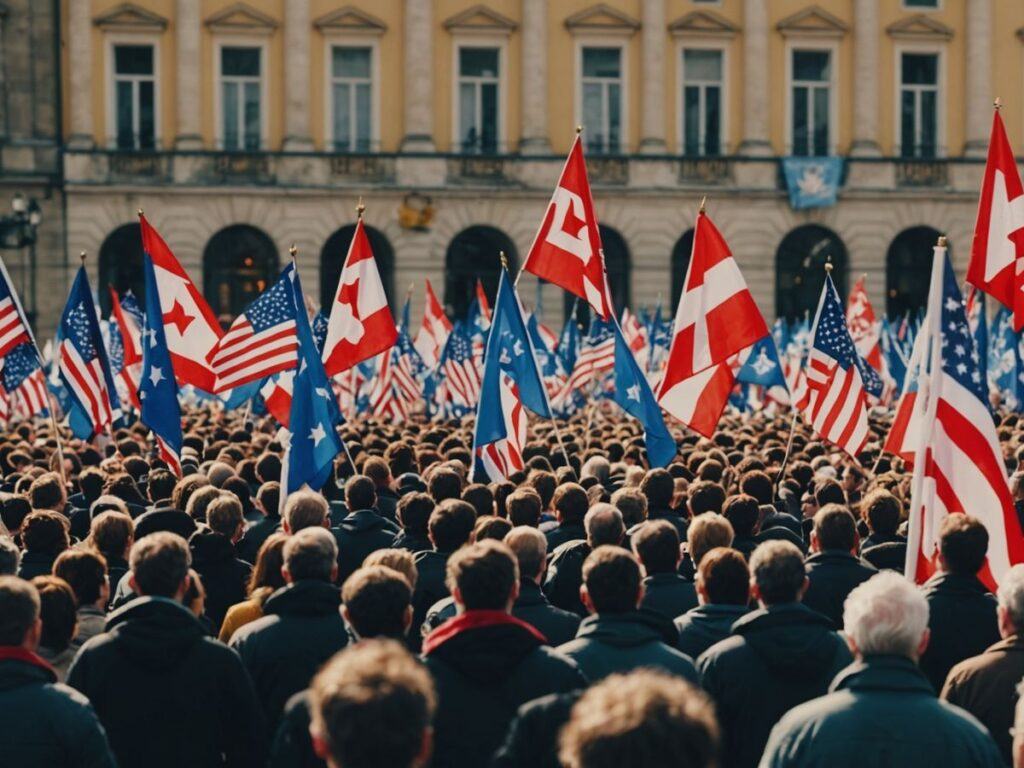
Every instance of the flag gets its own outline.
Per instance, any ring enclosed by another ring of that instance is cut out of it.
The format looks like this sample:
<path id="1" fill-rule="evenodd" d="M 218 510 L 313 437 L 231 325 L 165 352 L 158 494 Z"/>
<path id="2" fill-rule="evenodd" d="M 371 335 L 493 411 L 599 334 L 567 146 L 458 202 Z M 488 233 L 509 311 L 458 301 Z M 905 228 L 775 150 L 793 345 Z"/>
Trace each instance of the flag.
<path id="1" fill-rule="evenodd" d="M 153 304 L 147 292 L 147 316 L 151 329 L 156 323 L 156 318 L 162 318 L 163 333 L 175 377 L 180 385 L 189 384 L 208 392 L 213 392 L 215 375 L 209 361 L 211 353 L 223 333 L 216 317 L 202 295 L 161 237 L 140 212 L 139 216 L 143 251 L 150 259 L 155 276 L 154 292 L 158 302 Z"/>
<path id="2" fill-rule="evenodd" d="M 915 460 L 911 488 L 906 576 L 922 584 L 938 568 L 939 532 L 943 520 L 948 514 L 971 513 L 985 525 L 989 535 L 987 562 L 978 576 L 993 592 L 1012 565 L 1024 562 L 1024 542 L 1010 489 L 996 428 L 986 402 L 986 391 L 979 367 L 979 356 L 972 343 L 960 291 L 943 243 L 935 249 L 926 321 L 919 335 L 926 336 L 921 363 L 927 363 L 927 372 L 920 377 L 916 409 L 922 414 L 915 449 Z"/>
<path id="3" fill-rule="evenodd" d="M 649 357 L 649 350 L 647 330 L 638 317 L 627 308 L 623 308 L 620 323 L 620 327 L 627 343 L 642 368 L 646 370 Z"/>
<path id="4" fill-rule="evenodd" d="M 90 439 L 99 434 L 110 431 L 114 420 L 120 417 L 120 405 L 105 347 L 101 336 L 99 322 L 84 266 L 79 268 L 59 323 L 60 342 L 57 357 L 61 379 L 86 419 L 83 423 L 74 419 L 70 422 L 75 435 L 81 439 Z"/>
<path id="5" fill-rule="evenodd" d="M 209 361 L 216 377 L 212 393 L 218 394 L 297 366 L 296 307 L 291 295 L 291 276 L 295 270 L 294 263 L 289 263 L 275 284 L 261 294 L 233 322 L 225 334 L 220 338 L 210 354 Z M 298 310 L 305 318 L 305 307 L 300 305 Z"/>
<path id="6" fill-rule="evenodd" d="M 557 344 L 554 348 L 561 358 L 565 368 L 569 371 L 574 370 L 580 342 L 580 329 L 576 319 L 576 311 L 578 303 L 578 298 L 573 302 L 573 307 L 565 323 Z"/>
<path id="7" fill-rule="evenodd" d="M 27 341 L 32 341 L 32 337 L 12 284 L 4 266 L 0 275 L 0 359 L 17 346 Z"/>
<path id="8" fill-rule="evenodd" d="M 113 372 L 121 383 L 131 403 L 138 410 L 142 409 L 138 397 L 139 384 L 142 368 L 142 347 L 141 330 L 143 322 L 142 313 L 130 291 L 122 299 L 111 285 L 110 288 L 114 325 L 120 345 L 120 359 L 116 362 L 111 354 L 111 364 Z"/>
<path id="9" fill-rule="evenodd" d="M 10 411 L 28 419 L 49 409 L 45 374 L 40 365 L 40 358 L 33 344 L 27 340 L 7 352 L 2 361 L 2 374 L 3 387 L 12 404 Z"/>
<path id="10" fill-rule="evenodd" d="M 539 230 L 529 252 L 523 269 L 586 300 L 602 319 L 609 320 L 612 310 L 606 284 L 602 246 L 580 138 L 577 134 Z"/>
<path id="11" fill-rule="evenodd" d="M 161 321 L 161 298 L 158 287 L 157 268 L 147 249 L 143 261 L 146 290 L 146 327 L 143 344 L 143 367 L 139 395 L 141 403 L 141 420 L 154 434 L 160 455 L 176 475 L 182 477 L 180 456 L 183 443 L 178 388 L 173 365 L 174 355 L 169 348 L 166 332 L 167 324 Z"/>
<path id="12" fill-rule="evenodd" d="M 990 383 L 999 394 L 1001 402 L 1013 411 L 1019 409 L 1024 402 L 1024 356 L 1022 356 L 1020 335 L 1013 330 L 1011 313 L 1004 307 L 1000 307 L 993 321 L 994 336 L 990 350 L 991 357 L 989 364 Z M 979 370 L 981 365 L 979 352 Z"/>
<path id="13" fill-rule="evenodd" d="M 471 409 L 475 407 L 479 397 L 482 378 L 477 359 L 473 352 L 471 340 L 460 324 L 449 336 L 441 356 L 440 366 L 445 378 L 448 392 L 448 399 L 458 406 Z"/>
<path id="14" fill-rule="evenodd" d="M 326 340 L 328 325 L 328 319 L 321 308 L 314 316 L 311 321 L 311 327 L 317 348 L 322 353 Z"/>
<path id="15" fill-rule="evenodd" d="M 561 391 L 552 399 L 552 405 L 561 412 L 566 412 L 578 395 L 582 395 L 589 386 L 615 367 L 616 362 L 615 337 L 613 330 L 613 322 L 594 318 L 587 336 L 580 346 L 574 367 Z"/>
<path id="16" fill-rule="evenodd" d="M 983 383 L 988 381 L 988 370 L 989 336 L 985 294 L 974 287 L 970 285 L 966 302 L 966 312 L 970 331 L 979 355 L 979 366 Z"/>
<path id="17" fill-rule="evenodd" d="M 390 348 L 396 340 L 396 325 L 390 310 L 373 254 L 360 217 L 357 221 L 356 228 L 339 279 L 338 289 L 330 309 L 327 334 L 322 357 L 328 377 L 349 369 L 360 362 Z"/>
<path id="18" fill-rule="evenodd" d="M 738 358 L 739 353 L 770 334 L 767 326 L 724 239 L 708 216 L 701 209 L 695 224 L 692 255 L 677 310 L 671 347 L 658 394 L 658 402 L 668 413 L 699 433 L 709 437 L 713 433 L 727 402 L 741 364 Z"/>
<path id="19" fill-rule="evenodd" d="M 663 467 L 669 463 L 677 452 L 677 445 L 665 426 L 660 408 L 643 372 L 617 324 L 614 328 L 615 346 L 615 390 L 613 398 L 620 407 L 639 421 L 644 429 L 648 459 L 651 466 Z"/>
<path id="20" fill-rule="evenodd" d="M 478 278 L 476 282 L 476 297 L 479 311 L 488 324 L 490 323 L 492 315 L 491 309 L 481 280 Z"/>
<path id="21" fill-rule="evenodd" d="M 879 340 L 879 325 L 865 288 L 865 277 L 862 276 L 852 287 L 849 295 L 846 315 L 848 327 L 856 349 L 869 365 L 879 373 L 883 372 L 883 363 Z"/>
<path id="22" fill-rule="evenodd" d="M 440 356 L 453 329 L 453 325 L 445 313 L 433 290 L 429 280 L 425 280 L 425 305 L 422 323 L 414 342 L 417 350 L 427 367 L 432 368 L 439 362 Z"/>
<path id="23" fill-rule="evenodd" d="M 1013 329 L 1019 332 L 1024 326 L 1024 265 L 1020 260 L 1024 255 L 1024 190 L 998 108 L 994 114 L 986 167 L 981 187 L 978 211 L 967 274 L 967 282 L 990 295 L 1013 313 Z"/>

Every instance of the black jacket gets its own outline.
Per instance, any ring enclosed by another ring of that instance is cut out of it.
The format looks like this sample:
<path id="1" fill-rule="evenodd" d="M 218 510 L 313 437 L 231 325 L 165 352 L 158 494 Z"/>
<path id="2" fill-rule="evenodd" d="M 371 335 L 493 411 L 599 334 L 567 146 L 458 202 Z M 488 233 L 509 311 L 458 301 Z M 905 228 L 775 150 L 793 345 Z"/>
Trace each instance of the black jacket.
<path id="1" fill-rule="evenodd" d="M 907 544 L 905 540 L 897 540 L 867 546 L 862 550 L 861 558 L 879 570 L 886 569 L 904 573 L 907 550 Z"/>
<path id="2" fill-rule="evenodd" d="M 581 619 L 577 614 L 559 608 L 551 604 L 539 586 L 531 579 L 523 579 L 520 583 L 519 595 L 512 608 L 512 615 L 536 628 L 547 639 L 548 645 L 557 646 L 574 638 L 579 627 Z"/>
<path id="3" fill-rule="evenodd" d="M 326 768 L 326 763 L 315 755 L 309 730 L 311 721 L 308 689 L 294 695 L 287 703 L 279 726 L 273 739 L 267 768 Z"/>
<path id="4" fill-rule="evenodd" d="M 996 611 L 996 599 L 978 578 L 938 572 L 922 586 L 929 605 L 929 626 L 931 635 L 927 648 L 920 661 L 921 670 L 929 680 L 936 692 L 941 691 L 949 671 L 955 664 L 981 653 L 1000 639 Z"/>
<path id="5" fill-rule="evenodd" d="M 642 611 L 620 614 L 595 614 L 583 621 L 575 639 L 558 647 L 559 651 L 574 660 L 587 680 L 592 683 L 615 673 L 626 673 L 641 667 L 652 667 L 684 678 L 696 685 L 698 677 L 692 659 L 677 650 L 677 634 L 673 624 L 659 615 Z"/>
<path id="6" fill-rule="evenodd" d="M 535 629 L 503 612 L 491 611 L 468 611 L 439 627 L 424 642 L 424 660 L 437 689 L 437 707 L 433 764 L 436 768 L 479 768 L 487 765 L 504 738 L 507 729 L 519 706 L 543 695 L 570 691 L 585 686 L 585 681 L 573 662 L 545 645 L 544 640 Z"/>
<path id="7" fill-rule="evenodd" d="M 697 661 L 703 687 L 715 702 L 722 733 L 722 765 L 727 768 L 752 768 L 757 765 L 773 725 L 792 707 L 824 694 L 835 675 L 853 661 L 846 644 L 832 629 L 831 620 L 798 603 L 789 603 L 755 611 L 738 620 L 733 626 L 733 635 L 709 648 Z"/>
<path id="8" fill-rule="evenodd" d="M 37 655 L 19 647 L 0 646 L 0 763 L 21 768 L 115 768 L 116 764 L 107 741 L 105 732 L 88 700 L 78 691 L 58 683 L 55 672 Z"/>
<path id="9" fill-rule="evenodd" d="M 703 652 L 732 633 L 732 625 L 749 611 L 747 606 L 720 604 L 707 604 L 699 606 L 676 618 L 674 623 L 679 633 L 679 650 L 697 660 Z"/>
<path id="10" fill-rule="evenodd" d="M 646 577 L 643 581 L 645 593 L 640 606 L 643 609 L 652 610 L 662 615 L 670 621 L 699 605 L 694 583 L 675 573 L 665 573 Z"/>
<path id="11" fill-rule="evenodd" d="M 666 520 L 673 524 L 676 528 L 681 542 L 687 541 L 687 536 L 689 521 L 674 510 L 665 508 L 654 508 L 648 510 L 648 520 Z"/>
<path id="12" fill-rule="evenodd" d="M 65 509 L 69 510 L 69 521 L 70 523 L 69 532 L 72 538 L 79 541 L 83 541 L 88 536 L 91 526 L 91 512 L 89 508 L 77 508 L 71 507 L 69 502 L 69 506 Z"/>
<path id="13" fill-rule="evenodd" d="M 583 540 L 586 538 L 586 532 L 582 521 L 578 522 L 564 523 L 558 523 L 546 528 L 542 526 L 542 532 L 544 532 L 547 539 L 547 552 L 552 553 L 560 546 L 568 541 Z"/>
<path id="14" fill-rule="evenodd" d="M 582 573 L 583 563 L 592 551 L 590 545 L 585 539 L 569 541 L 561 545 L 551 553 L 543 587 L 544 592 L 553 605 L 564 610 L 570 611 L 584 618 L 588 613 L 580 598 L 580 588 L 583 582 Z"/>
<path id="15" fill-rule="evenodd" d="M 47 553 L 31 552 L 25 552 L 22 556 L 19 568 L 17 572 L 17 576 L 27 581 L 37 576 L 46 576 L 51 575 L 53 563 L 56 557 Z"/>
<path id="16" fill-rule="evenodd" d="M 186 513 L 171 507 L 153 509 L 140 515 L 135 520 L 135 540 L 137 541 L 149 534 L 161 531 L 168 531 L 176 534 L 187 540 L 196 532 L 197 526 L 194 520 Z"/>
<path id="17" fill-rule="evenodd" d="M 382 516 L 372 509 L 364 509 L 349 513 L 333 531 L 338 543 L 338 563 L 339 567 L 338 584 L 344 584 L 345 580 L 362 565 L 364 559 L 374 551 L 390 547 L 399 530 L 396 525 Z"/>
<path id="18" fill-rule="evenodd" d="M 378 488 L 376 510 L 380 515 L 397 526 L 397 519 L 396 512 L 400 496 L 389 488 Z"/>
<path id="19" fill-rule="evenodd" d="M 809 584 L 802 601 L 807 607 L 830 618 L 835 629 L 839 630 L 843 628 L 843 609 L 846 598 L 855 587 L 867 580 L 877 573 L 876 569 L 847 552 L 839 550 L 825 550 L 814 554 L 806 559 L 806 568 Z"/>
<path id="20" fill-rule="evenodd" d="M 906 658 L 891 656 L 870 656 L 843 671 L 832 683 L 829 694 L 794 708 L 775 726 L 761 762 L 762 768 L 932 768 L 936 766 L 955 766 L 959 768 L 998 768 L 1004 764 L 994 743 L 982 725 L 964 710 L 936 699 L 929 683 L 914 664 Z"/>
<path id="21" fill-rule="evenodd" d="M 276 532 L 281 531 L 281 518 L 276 515 L 263 517 L 246 529 L 243 535 L 236 545 L 238 557 L 248 563 L 255 564 L 259 550 L 267 539 Z"/>
<path id="22" fill-rule="evenodd" d="M 410 645 L 418 651 L 422 638 L 418 631 L 426 618 L 428 612 L 435 603 L 450 595 L 445 582 L 447 561 L 452 552 L 440 552 L 433 550 L 417 552 L 414 557 L 417 568 L 417 582 L 412 598 L 414 631 L 410 633 Z"/>
<path id="23" fill-rule="evenodd" d="M 251 681 L 236 653 L 208 636 L 192 613 L 174 600 L 142 596 L 109 616 L 105 632 L 89 640 L 80 650 L 68 673 L 68 684 L 87 695 L 105 729 L 120 768 L 176 768 L 187 765 L 196 768 L 227 766 L 243 768 L 259 764 L 265 753 L 265 732 L 262 715 Z"/>
<path id="24" fill-rule="evenodd" d="M 250 564 L 238 558 L 236 550 L 230 539 L 222 534 L 207 530 L 202 530 L 195 533 L 189 541 L 193 567 L 200 576 L 206 590 L 205 613 L 212 625 L 214 634 L 218 633 L 228 608 L 247 599 L 247 585 L 253 568 Z"/>
<path id="25" fill-rule="evenodd" d="M 563 768 L 558 758 L 558 740 L 562 727 L 568 722 L 572 708 L 584 691 L 573 691 L 567 693 L 551 694 L 527 703 L 520 707 L 492 763 L 492 768 Z"/>
<path id="26" fill-rule="evenodd" d="M 264 604 L 264 617 L 239 628 L 231 639 L 231 645 L 239 654 L 253 681 L 272 733 L 282 714 L 285 704 L 292 695 L 306 688 L 321 665 L 347 644 L 348 638 L 340 610 L 340 594 L 338 588 L 329 583 L 315 580 L 301 580 L 275 591 Z"/>
<path id="27" fill-rule="evenodd" d="M 420 534 L 402 529 L 394 538 L 390 546 L 394 548 L 402 549 L 414 553 L 432 550 L 432 545 L 426 534 Z"/>

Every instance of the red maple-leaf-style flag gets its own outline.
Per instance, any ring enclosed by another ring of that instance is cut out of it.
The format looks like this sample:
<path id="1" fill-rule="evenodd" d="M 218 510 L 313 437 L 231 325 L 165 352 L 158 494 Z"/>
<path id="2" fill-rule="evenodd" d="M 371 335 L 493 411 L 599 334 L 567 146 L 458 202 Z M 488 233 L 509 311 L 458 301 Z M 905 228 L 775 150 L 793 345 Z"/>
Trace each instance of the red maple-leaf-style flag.
<path id="1" fill-rule="evenodd" d="M 537 235 L 529 252 L 523 269 L 586 300 L 598 315 L 605 320 L 610 319 L 612 310 L 606 285 L 602 246 L 585 164 L 580 136 L 577 135 Z"/>
<path id="2" fill-rule="evenodd" d="M 139 217 L 143 250 L 150 256 L 153 265 L 167 346 L 177 382 L 181 385 L 189 384 L 212 394 L 216 377 L 209 359 L 223 332 L 211 308 L 162 238 L 140 211 Z M 148 337 L 143 344 L 151 343 Z"/>
<path id="3" fill-rule="evenodd" d="M 741 363 L 739 354 L 769 334 L 769 330 L 723 237 L 701 208 L 696 221 L 691 259 L 675 319 L 672 346 L 657 400 L 663 409 L 699 433 L 709 436 L 713 433 L 733 387 Z"/>
<path id="4" fill-rule="evenodd" d="M 360 216 L 340 275 L 338 288 L 330 309 L 326 339 L 322 357 L 328 377 L 339 374 L 393 346 L 397 338 L 397 329 L 389 307 L 377 266 Z"/>
<path id="5" fill-rule="evenodd" d="M 1013 329 L 1019 332 L 1024 326 L 1024 225 L 1024 189 L 997 105 L 994 115 L 985 173 L 983 179 L 967 277 L 967 282 L 988 294 L 1013 312 Z"/>

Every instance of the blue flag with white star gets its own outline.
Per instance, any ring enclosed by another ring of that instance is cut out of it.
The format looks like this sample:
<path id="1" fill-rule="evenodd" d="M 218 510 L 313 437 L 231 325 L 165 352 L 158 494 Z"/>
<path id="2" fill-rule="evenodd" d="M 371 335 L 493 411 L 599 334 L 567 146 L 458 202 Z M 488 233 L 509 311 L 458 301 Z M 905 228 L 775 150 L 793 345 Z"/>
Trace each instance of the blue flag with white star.
<path id="1" fill-rule="evenodd" d="M 617 322 L 614 322 L 615 346 L 614 401 L 628 413 L 640 421 L 644 429 L 648 458 L 651 466 L 664 467 L 670 462 L 677 452 L 677 445 L 665 425 L 660 408 L 653 394 L 649 384 L 624 338 Z"/>
<path id="2" fill-rule="evenodd" d="M 989 378 L 993 387 L 999 391 L 1003 402 L 1011 409 L 1018 409 L 1024 401 L 1024 367 L 1020 347 L 1020 336 L 1012 329 L 1012 316 L 1009 310 L 1001 306 L 993 321 L 993 329 L 989 350 Z"/>
<path id="3" fill-rule="evenodd" d="M 769 335 L 756 342 L 753 346 L 743 365 L 736 374 L 736 381 L 740 383 L 752 384 L 767 387 L 779 386 L 787 388 L 774 339 Z"/>
<path id="4" fill-rule="evenodd" d="M 181 477 L 180 456 L 182 441 L 181 418 L 177 386 L 166 341 L 157 285 L 153 264 L 149 253 L 144 253 L 144 265 L 146 292 L 146 327 L 142 337 L 143 357 L 143 370 L 140 384 L 141 422 L 151 429 L 156 439 L 160 455 L 177 475 Z"/>

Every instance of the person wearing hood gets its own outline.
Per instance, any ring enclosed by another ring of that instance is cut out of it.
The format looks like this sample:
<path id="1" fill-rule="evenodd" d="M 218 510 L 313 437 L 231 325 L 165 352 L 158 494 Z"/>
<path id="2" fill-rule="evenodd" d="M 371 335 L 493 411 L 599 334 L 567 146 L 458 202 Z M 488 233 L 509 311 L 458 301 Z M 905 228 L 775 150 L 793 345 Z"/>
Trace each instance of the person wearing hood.
<path id="1" fill-rule="evenodd" d="M 830 619 L 803 606 L 800 600 L 808 584 L 802 553 L 790 542 L 774 540 L 759 545 L 750 559 L 751 595 L 761 608 L 734 622 L 731 636 L 710 647 L 697 660 L 702 686 L 714 700 L 723 730 L 722 765 L 731 768 L 752 768 L 757 765 L 772 727 L 783 714 L 795 706 L 825 693 L 832 679 L 853 660 L 849 649 L 833 628 Z"/>
<path id="2" fill-rule="evenodd" d="M 435 729 L 434 765 L 450 768 L 476 768 L 489 764 L 519 706 L 541 696 L 575 690 L 586 684 L 574 662 L 547 646 L 544 638 L 534 627 L 509 615 L 519 591 L 518 563 L 510 549 L 505 544 L 490 540 L 462 547 L 447 560 L 448 580 L 459 614 L 433 631 L 423 642 L 424 662 L 436 685 L 438 701 Z"/>
<path id="3" fill-rule="evenodd" d="M 696 683 L 698 679 L 692 660 L 676 649 L 678 635 L 671 621 L 654 612 L 638 610 L 643 598 L 640 564 L 633 554 L 619 547 L 605 545 L 597 548 L 587 557 L 583 567 L 583 585 L 580 589 L 581 599 L 590 614 L 581 624 L 575 639 L 558 647 L 560 652 L 575 661 L 588 681 L 595 682 L 613 673 L 623 673 L 642 667 L 659 669 Z"/>
<path id="4" fill-rule="evenodd" d="M 105 631 L 84 644 L 68 672 L 68 684 L 87 695 L 107 733 L 120 768 L 198 768 L 243 767 L 261 764 L 265 751 L 263 717 L 251 680 L 236 652 L 204 634 L 203 626 L 182 602 L 190 588 L 190 550 L 185 540 L 175 534 L 160 531 L 134 543 L 130 556 L 132 590 L 140 596 L 109 616 Z"/>
<path id="5" fill-rule="evenodd" d="M 349 641 L 340 609 L 342 596 L 335 584 L 338 570 L 336 540 L 327 529 L 312 526 L 295 533 L 284 546 L 283 574 L 287 585 L 272 594 L 263 605 L 264 616 L 240 628 L 231 639 L 230 646 L 238 652 L 254 683 L 272 733 L 280 719 L 286 703 L 291 696 L 307 687 L 318 668 Z"/>
<path id="6" fill-rule="evenodd" d="M 235 496 L 225 493 L 208 504 L 206 515 L 208 529 L 197 531 L 189 540 L 195 570 L 199 573 L 206 590 L 206 614 L 211 623 L 214 635 L 218 633 L 227 610 L 247 598 L 247 585 L 251 576 L 252 566 L 237 557 L 235 546 L 244 531 L 244 518 L 241 504 Z"/>
<path id="7" fill-rule="evenodd" d="M 1 576 L 0 581 L 0 713 L 0 758 L 5 765 L 56 768 L 115 768 L 116 764 L 103 728 L 87 698 L 77 691 L 58 682 L 53 670 L 37 653 L 42 633 L 41 604 L 37 588 L 30 583 L 14 576 Z"/>
<path id="8" fill-rule="evenodd" d="M 678 570 L 681 559 L 680 541 L 677 530 L 671 523 L 663 519 L 649 521 L 636 532 L 631 541 L 633 551 L 643 566 L 645 577 L 643 581 L 644 595 L 640 607 L 645 610 L 655 611 L 670 621 L 699 605 L 694 582 L 678 574 Z"/>
<path id="9" fill-rule="evenodd" d="M 774 726 L 760 763 L 761 768 L 867 768 L 953 766 L 960 768 L 997 768 L 1005 765 L 992 738 L 979 721 L 959 707 L 937 699 L 917 663 L 929 641 L 927 600 L 918 588 L 899 574 L 884 571 L 852 590 L 843 610 L 846 639 L 857 660 L 834 679 L 827 694 L 793 708 Z"/>
<path id="10" fill-rule="evenodd" d="M 399 531 L 398 527 L 376 511 L 377 496 L 373 480 L 364 475 L 356 475 L 348 479 L 345 488 L 345 497 L 348 513 L 334 530 L 338 548 L 338 582 L 343 584 L 348 577 L 361 566 L 366 556 L 379 549 L 390 547 Z"/>
<path id="11" fill-rule="evenodd" d="M 811 537 L 811 554 L 806 560 L 806 568 L 809 584 L 802 601 L 809 608 L 828 617 L 836 629 L 842 628 L 844 602 L 853 589 L 874 575 L 878 571 L 857 556 L 859 542 L 855 519 L 846 507 L 836 504 L 827 504 L 814 515 Z"/>
<path id="12" fill-rule="evenodd" d="M 700 605 L 674 620 L 679 634 L 679 650 L 695 659 L 710 647 L 731 635 L 733 624 L 748 612 L 750 577 L 746 561 L 738 551 L 724 547 L 718 547 L 705 554 L 700 560 L 696 578 L 696 588 Z"/>

